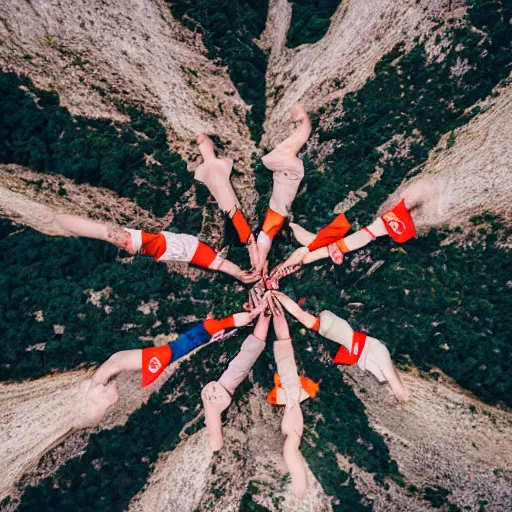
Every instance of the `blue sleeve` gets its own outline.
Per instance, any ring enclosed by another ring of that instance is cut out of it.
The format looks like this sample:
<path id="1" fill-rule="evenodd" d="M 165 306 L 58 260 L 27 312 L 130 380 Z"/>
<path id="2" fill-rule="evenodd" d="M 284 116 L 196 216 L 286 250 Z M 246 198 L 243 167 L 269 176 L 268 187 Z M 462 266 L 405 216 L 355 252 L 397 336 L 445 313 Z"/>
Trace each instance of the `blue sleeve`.
<path id="1" fill-rule="evenodd" d="M 196 348 L 210 341 L 211 336 L 201 323 L 179 336 L 179 338 L 173 342 L 169 343 L 169 345 L 172 351 L 172 360 L 174 361 L 184 356 Z"/>

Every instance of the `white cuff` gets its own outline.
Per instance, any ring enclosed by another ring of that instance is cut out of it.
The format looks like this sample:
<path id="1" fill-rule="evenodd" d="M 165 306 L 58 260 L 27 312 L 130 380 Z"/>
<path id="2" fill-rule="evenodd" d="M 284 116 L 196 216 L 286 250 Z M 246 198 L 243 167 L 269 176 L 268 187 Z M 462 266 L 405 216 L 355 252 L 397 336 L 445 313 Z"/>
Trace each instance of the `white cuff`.
<path id="1" fill-rule="evenodd" d="M 140 230 L 136 230 L 127 228 L 123 228 L 124 231 L 130 234 L 132 246 L 135 252 L 139 252 L 142 247 L 142 234 L 141 236 L 142 231 Z"/>

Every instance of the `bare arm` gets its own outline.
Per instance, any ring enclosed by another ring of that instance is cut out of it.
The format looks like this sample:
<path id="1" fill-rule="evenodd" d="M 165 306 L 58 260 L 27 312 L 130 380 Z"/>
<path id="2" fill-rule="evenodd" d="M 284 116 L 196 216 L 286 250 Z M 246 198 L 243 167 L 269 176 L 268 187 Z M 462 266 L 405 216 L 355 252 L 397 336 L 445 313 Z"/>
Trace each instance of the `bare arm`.
<path id="1" fill-rule="evenodd" d="M 255 271 L 251 272 L 244 271 L 237 265 L 230 261 L 220 257 L 217 257 L 209 268 L 213 269 L 218 270 L 234 277 L 244 283 L 252 283 L 258 281 L 260 278 L 260 273 Z"/>
<path id="2" fill-rule="evenodd" d="M 351 252 L 365 246 L 373 240 L 373 237 L 364 229 L 362 229 L 349 236 L 344 238 L 345 243 L 347 247 Z M 367 228 L 375 237 L 384 236 L 388 234 L 383 221 L 379 216 L 374 222 L 367 227 Z"/>
<path id="3" fill-rule="evenodd" d="M 311 329 L 317 321 L 317 317 L 303 310 L 298 304 L 285 294 L 277 291 L 273 291 L 272 293 L 279 301 L 289 313 L 302 323 L 302 324 Z"/>
<path id="4" fill-rule="evenodd" d="M 255 337 L 260 340 L 265 341 L 267 337 L 271 316 L 272 315 L 267 315 L 263 312 L 261 312 L 257 322 L 253 333 Z"/>

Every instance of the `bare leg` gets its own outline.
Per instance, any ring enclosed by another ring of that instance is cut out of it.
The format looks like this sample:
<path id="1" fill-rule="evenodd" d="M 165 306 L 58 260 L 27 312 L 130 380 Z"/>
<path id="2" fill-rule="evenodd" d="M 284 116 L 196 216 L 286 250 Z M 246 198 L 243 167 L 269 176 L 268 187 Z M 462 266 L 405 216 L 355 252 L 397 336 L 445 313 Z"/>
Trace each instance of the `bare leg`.
<path id="1" fill-rule="evenodd" d="M 286 435 L 283 448 L 283 455 L 292 480 L 292 493 L 299 499 L 304 499 L 307 493 L 308 483 L 307 479 L 306 464 L 300 450 L 301 437 L 294 431 L 288 432 L 283 427 L 283 434 Z M 297 405 L 293 408 L 300 412 L 300 406 Z M 290 414 L 286 409 L 284 415 Z M 285 416 L 283 416 L 283 425 L 285 422 Z M 299 422 L 296 419 L 294 423 Z"/>
<path id="2" fill-rule="evenodd" d="M 300 405 L 300 393 L 301 387 L 296 364 L 293 347 L 289 334 L 288 326 L 282 309 L 274 303 L 273 310 L 279 314 L 274 314 L 274 329 L 278 340 L 274 342 L 274 355 L 280 380 L 286 396 L 286 406 L 281 425 L 282 433 L 286 436 L 283 448 L 283 455 L 292 480 L 292 492 L 298 499 L 303 499 L 307 492 L 307 475 L 305 462 L 300 452 L 300 444 L 303 431 L 303 417 Z"/>
<path id="3" fill-rule="evenodd" d="M 263 164 L 270 170 L 274 172 L 274 180 L 272 196 L 270 202 L 270 209 L 285 217 L 289 215 L 292 203 L 297 193 L 301 181 L 304 175 L 304 167 L 301 159 L 297 157 L 298 153 L 306 142 L 311 132 L 311 123 L 308 115 L 301 105 L 295 105 L 292 109 L 292 119 L 301 123 L 294 133 L 277 146 L 274 150 L 262 158 Z"/>
<path id="4" fill-rule="evenodd" d="M 205 184 L 217 202 L 220 208 L 225 212 L 229 212 L 235 207 L 240 208 L 240 204 L 232 187 L 230 180 L 230 176 L 233 164 L 233 160 L 226 158 L 216 158 L 214 151 L 214 142 L 205 134 L 201 134 L 197 140 L 199 150 L 203 158 L 204 162 L 198 166 L 194 175 L 195 179 Z"/>
<path id="5" fill-rule="evenodd" d="M 311 133 L 312 127 L 309 116 L 301 104 L 296 104 L 291 111 L 291 115 L 292 121 L 301 123 L 289 137 L 279 144 L 276 147 L 273 151 L 264 157 L 264 164 L 271 170 L 276 170 L 272 168 L 273 164 L 277 164 L 279 166 L 282 157 L 285 155 L 289 158 L 295 156 L 295 158 L 306 143 Z M 281 154 L 281 159 L 277 156 Z M 266 165 L 270 163 L 270 167 Z"/>
<path id="6" fill-rule="evenodd" d="M 136 349 L 118 352 L 113 355 L 104 363 L 100 366 L 92 378 L 88 389 L 86 393 L 84 404 L 78 404 L 77 418 L 74 424 L 75 428 L 86 428 L 97 424 L 103 418 L 107 411 L 113 404 L 117 402 L 118 396 L 117 386 L 115 381 L 110 381 L 111 378 L 123 371 L 130 371 L 141 370 L 142 366 L 142 349 Z"/>
<path id="7" fill-rule="evenodd" d="M 231 404 L 233 394 L 237 387 L 248 375 L 265 346 L 265 340 L 267 335 L 270 318 L 260 313 L 253 335 L 248 336 L 241 346 L 240 351 L 217 382 L 210 382 L 203 389 L 201 394 L 205 415 L 205 420 L 209 435 L 211 447 L 215 451 L 220 450 L 223 446 L 221 413 Z"/>
<path id="8" fill-rule="evenodd" d="M 210 382 L 202 390 L 201 396 L 205 413 L 205 420 L 210 440 L 210 444 L 213 450 L 217 451 L 221 449 L 223 445 L 222 430 L 222 424 L 221 413 L 230 405 L 232 398 L 226 389 L 218 382 Z"/>
<path id="9" fill-rule="evenodd" d="M 131 244 L 130 235 L 124 230 L 121 227 L 98 222 L 85 218 L 73 215 L 59 214 L 55 218 L 55 222 L 64 230 L 69 232 L 73 236 L 85 237 L 99 239 L 108 242 L 133 254 L 133 249 Z"/>
<path id="10" fill-rule="evenodd" d="M 297 155 L 306 143 L 311 133 L 312 127 L 309 116 L 303 106 L 299 104 L 295 104 L 291 111 L 291 118 L 293 122 L 299 122 L 300 124 L 293 134 L 280 144 L 284 149 L 288 149 L 292 151 Z"/>

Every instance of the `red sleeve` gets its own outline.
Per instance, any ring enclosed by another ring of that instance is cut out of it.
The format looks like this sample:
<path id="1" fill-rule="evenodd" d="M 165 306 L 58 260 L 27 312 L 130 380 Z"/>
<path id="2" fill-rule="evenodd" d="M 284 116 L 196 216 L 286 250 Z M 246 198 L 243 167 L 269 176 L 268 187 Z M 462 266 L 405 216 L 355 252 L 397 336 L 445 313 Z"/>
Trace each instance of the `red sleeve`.
<path id="1" fill-rule="evenodd" d="M 199 242 L 196 250 L 194 254 L 190 263 L 191 264 L 206 268 L 209 268 L 212 263 L 216 258 L 217 254 L 214 250 L 207 245 L 201 242 Z"/>
<path id="2" fill-rule="evenodd" d="M 220 320 L 214 319 L 208 319 L 203 322 L 204 327 L 212 336 L 216 333 L 227 328 L 235 327 L 234 314 L 224 318 Z"/>

